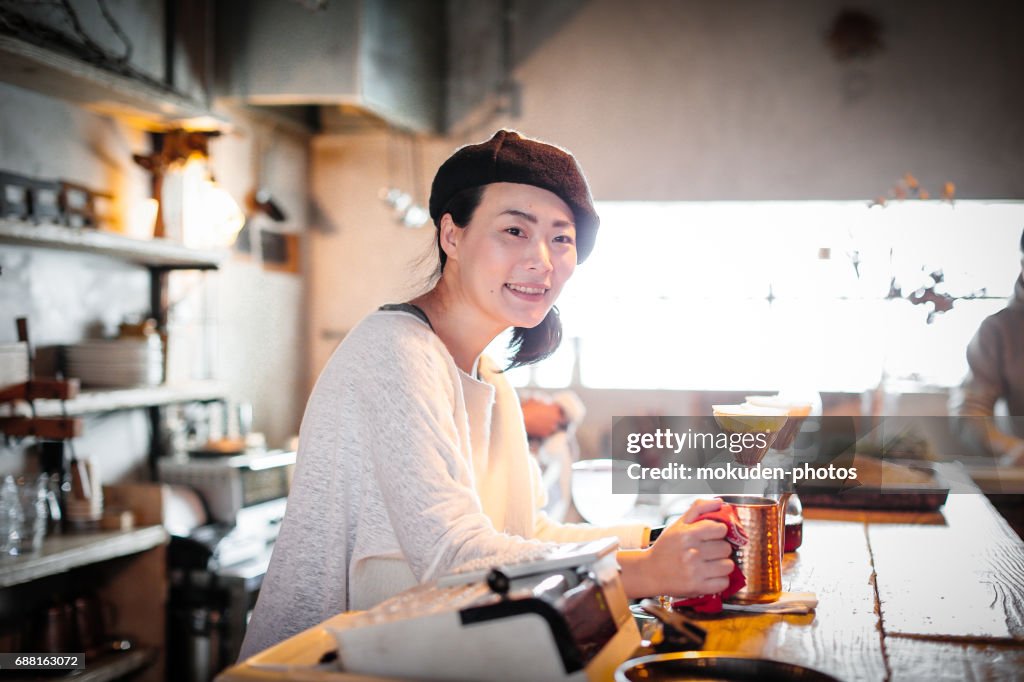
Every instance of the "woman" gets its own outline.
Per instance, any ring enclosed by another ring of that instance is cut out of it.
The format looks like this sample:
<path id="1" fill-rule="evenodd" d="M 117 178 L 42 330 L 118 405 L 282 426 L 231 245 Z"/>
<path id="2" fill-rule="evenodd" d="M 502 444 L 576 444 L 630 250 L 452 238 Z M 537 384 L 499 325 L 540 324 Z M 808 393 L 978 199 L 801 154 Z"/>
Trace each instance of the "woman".
<path id="1" fill-rule="evenodd" d="M 693 519 L 720 506 L 718 501 L 700 501 L 650 545 L 650 529 L 637 525 L 603 528 L 555 524 L 538 511 L 544 500 L 538 467 L 529 454 L 519 401 L 501 371 L 481 352 L 499 333 L 514 326 L 512 366 L 540 361 L 556 349 L 561 332 L 554 304 L 562 287 L 593 247 L 599 221 L 584 176 L 569 152 L 501 130 L 490 141 L 461 148 L 441 166 L 432 185 L 430 209 L 437 231 L 441 275 L 433 288 L 407 305 L 387 306 L 363 319 L 348 335 L 323 370 L 308 403 L 301 428 L 297 465 L 286 515 L 241 654 L 243 658 L 345 610 L 367 608 L 397 592 L 469 564 L 510 562 L 536 554 L 546 541 L 573 541 L 616 535 L 622 547 L 618 554 L 624 586 L 630 596 L 712 594 L 725 589 L 733 566 L 723 524 Z"/>

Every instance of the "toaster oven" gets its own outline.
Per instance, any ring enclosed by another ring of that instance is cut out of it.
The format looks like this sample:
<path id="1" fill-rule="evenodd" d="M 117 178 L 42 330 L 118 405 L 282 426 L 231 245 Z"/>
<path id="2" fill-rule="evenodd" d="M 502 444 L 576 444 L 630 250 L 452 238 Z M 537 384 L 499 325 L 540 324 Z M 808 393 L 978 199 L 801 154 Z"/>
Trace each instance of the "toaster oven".
<path id="1" fill-rule="evenodd" d="M 287 497 L 293 473 L 296 455 L 295 451 L 273 451 L 265 453 L 228 456 L 161 460 L 158 464 L 159 479 L 165 483 L 189 486 L 198 492 L 206 504 L 212 521 L 236 525 L 242 511 Z"/>

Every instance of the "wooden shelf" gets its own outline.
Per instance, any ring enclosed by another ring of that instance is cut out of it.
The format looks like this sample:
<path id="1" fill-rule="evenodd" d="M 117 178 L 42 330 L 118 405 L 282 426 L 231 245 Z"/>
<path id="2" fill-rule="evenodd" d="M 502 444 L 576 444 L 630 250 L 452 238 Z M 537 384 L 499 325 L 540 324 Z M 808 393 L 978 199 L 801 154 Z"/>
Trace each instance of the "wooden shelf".
<path id="1" fill-rule="evenodd" d="M 174 91 L 109 71 L 74 57 L 43 48 L 7 35 L 0 35 L 0 80 L 47 95 L 75 103 L 102 114 L 115 117 L 144 130 L 163 131 L 175 128 L 198 130 L 223 130 L 229 127 L 226 120 L 213 114 L 201 103 Z"/>
<path id="2" fill-rule="evenodd" d="M 129 531 L 104 531 L 92 533 L 55 535 L 46 538 L 41 549 L 35 553 L 14 557 L 4 557 L 0 562 L 0 588 L 7 588 L 96 563 L 145 551 L 168 541 L 168 534 L 162 526 L 149 526 Z"/>
<path id="3" fill-rule="evenodd" d="M 227 251 L 206 251 L 186 247 L 178 243 L 160 239 L 139 240 L 112 233 L 88 229 L 76 229 L 54 224 L 35 224 L 19 220 L 4 218 L 0 220 L 0 243 L 15 243 L 39 247 L 92 253 L 111 256 L 151 267 L 174 269 L 216 269 L 227 256 Z"/>
<path id="4" fill-rule="evenodd" d="M 148 667 L 157 659 L 157 652 L 151 648 L 137 648 L 129 651 L 105 654 L 95 658 L 86 658 L 84 671 L 70 671 L 58 678 L 77 682 L 111 682 Z M 13 682 L 25 682 L 54 679 L 54 674 L 32 676 L 30 671 L 25 671 L 23 676 L 8 678 Z"/>
<path id="5" fill-rule="evenodd" d="M 139 648 L 127 652 L 107 654 L 94 660 L 86 659 L 86 669 L 79 673 L 74 673 L 66 678 L 78 682 L 106 682 L 120 679 L 132 673 L 140 670 L 152 664 L 157 658 L 156 651 L 149 648 Z"/>
<path id="6" fill-rule="evenodd" d="M 190 402 L 205 402 L 223 399 L 226 395 L 226 387 L 219 382 L 209 381 L 179 386 L 160 386 L 103 390 L 95 389 L 81 391 L 76 398 L 66 401 L 63 407 L 68 416 L 75 416 L 154 406 L 158 406 Z M 35 404 L 37 416 L 44 417 L 59 416 L 63 414 L 61 402 L 57 400 L 36 400 Z M 29 414 L 26 403 L 18 403 L 17 414 Z"/>

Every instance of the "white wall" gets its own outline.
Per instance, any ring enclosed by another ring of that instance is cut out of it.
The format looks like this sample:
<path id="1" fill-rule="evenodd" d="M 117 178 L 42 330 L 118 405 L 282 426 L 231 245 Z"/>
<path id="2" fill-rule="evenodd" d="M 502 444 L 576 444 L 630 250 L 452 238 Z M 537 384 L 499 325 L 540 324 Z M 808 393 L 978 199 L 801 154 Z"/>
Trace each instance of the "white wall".
<path id="1" fill-rule="evenodd" d="M 302 251 L 299 273 L 269 271 L 249 257 L 234 255 L 217 274 L 217 375 L 229 385 L 230 400 L 254 403 L 254 429 L 264 432 L 271 447 L 282 447 L 297 430 L 305 404 L 306 294 L 307 253 Z M 273 228 L 300 232 L 304 247 L 309 235 L 310 137 L 232 108 L 229 113 L 238 130 L 215 141 L 210 150 L 217 179 L 244 206 L 244 198 L 261 182 L 286 214 L 287 220 Z"/>
<path id="2" fill-rule="evenodd" d="M 359 319 L 382 303 L 406 301 L 428 285 L 436 263 L 432 252 L 435 236 L 432 224 L 419 229 L 409 229 L 397 223 L 391 210 L 379 197 L 381 190 L 394 184 L 410 192 L 411 180 L 410 141 L 401 135 L 377 132 L 347 135 L 320 136 L 314 141 L 312 155 L 312 195 L 318 209 L 316 229 L 310 236 L 310 299 L 309 338 L 311 343 L 307 389 L 311 389 L 316 377 L 336 345 Z M 421 189 L 418 202 L 425 204 L 426 191 Z"/>
<path id="3" fill-rule="evenodd" d="M 599 200 L 769 199 L 860 199 L 876 197 L 909 170 L 934 191 L 945 180 L 955 181 L 961 198 L 1024 198 L 1024 93 L 1018 84 L 1024 69 L 1024 47 L 1017 35 L 1024 13 L 1019 3 L 905 0 L 897 3 L 871 0 L 855 3 L 883 22 L 884 51 L 860 63 L 840 64 L 833 59 L 823 38 L 843 3 L 839 0 L 643 0 L 636 2 L 591 0 L 514 73 L 523 90 L 522 116 L 517 120 L 500 118 L 484 128 L 506 123 L 572 149 L 581 160 Z M 461 141 L 485 137 L 485 128 L 459 137 Z M 853 79 L 863 84 L 862 94 L 849 94 Z"/>
<path id="4" fill-rule="evenodd" d="M 229 258 L 219 272 L 206 275 L 213 305 L 207 312 L 215 340 L 212 376 L 225 382 L 230 400 L 255 403 L 255 429 L 265 432 L 271 445 L 280 446 L 297 431 L 305 399 L 305 295 L 302 275 L 267 272 L 257 263 L 237 254 Z M 34 344 L 45 347 L 74 342 L 89 335 L 113 334 L 124 316 L 148 312 L 148 276 L 143 268 L 102 256 L 2 245 L 0 249 L 0 343 L 15 340 L 14 317 L 29 316 Z M 149 153 L 149 139 L 144 133 L 62 101 L 0 83 L 0 168 L 25 175 L 66 179 L 117 195 L 116 211 L 122 216 L 136 200 L 149 196 L 149 175 L 133 163 L 131 153 Z M 213 143 L 211 154 L 217 179 L 243 206 L 245 194 L 256 185 L 255 150 L 259 139 L 269 158 L 267 183 L 289 215 L 289 228 L 303 230 L 308 220 L 309 139 L 232 110 L 236 131 Z M 105 481 L 143 476 L 149 436 L 143 411 L 130 414 L 89 417 L 77 452 L 99 456 Z M 20 471 L 24 444 L 0 448 L 0 473 Z"/>

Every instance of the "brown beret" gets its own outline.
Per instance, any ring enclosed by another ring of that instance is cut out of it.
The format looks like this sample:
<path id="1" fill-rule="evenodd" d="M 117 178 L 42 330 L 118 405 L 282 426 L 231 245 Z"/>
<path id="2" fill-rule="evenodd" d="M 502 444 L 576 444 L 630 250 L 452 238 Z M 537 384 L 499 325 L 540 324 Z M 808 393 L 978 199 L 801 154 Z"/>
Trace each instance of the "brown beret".
<path id="1" fill-rule="evenodd" d="M 500 130 L 487 142 L 463 146 L 441 165 L 433 181 L 429 203 L 430 215 L 436 225 L 440 224 L 443 211 L 453 196 L 464 190 L 493 183 L 504 182 L 532 185 L 552 192 L 564 200 L 573 212 L 576 229 L 577 262 L 582 263 L 593 249 L 600 220 L 595 210 L 587 181 L 579 165 L 570 153 L 558 147 L 524 137 L 513 131 Z"/>

